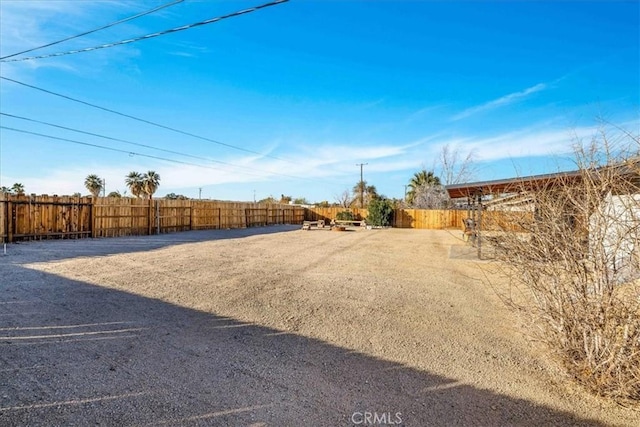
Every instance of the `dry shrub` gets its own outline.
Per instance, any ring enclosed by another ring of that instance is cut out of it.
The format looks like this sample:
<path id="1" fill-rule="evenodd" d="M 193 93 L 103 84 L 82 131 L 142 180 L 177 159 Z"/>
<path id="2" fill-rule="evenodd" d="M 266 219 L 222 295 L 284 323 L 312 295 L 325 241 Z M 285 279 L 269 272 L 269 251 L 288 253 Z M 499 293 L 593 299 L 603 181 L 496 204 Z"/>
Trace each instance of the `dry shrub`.
<path id="1" fill-rule="evenodd" d="M 577 149 L 576 154 L 579 171 L 533 187 L 523 180 L 522 192 L 531 197 L 535 207 L 533 215 L 519 217 L 517 226 L 506 229 L 494 241 L 496 256 L 511 284 L 525 293 L 525 300 L 508 299 L 511 306 L 530 316 L 536 326 L 534 334 L 559 355 L 572 375 L 597 394 L 623 401 L 640 402 L 640 279 L 640 161 L 636 152 L 617 149 L 615 157 L 608 141 L 602 136 L 587 149 Z M 524 233 L 513 232 L 514 228 L 522 229 Z"/>

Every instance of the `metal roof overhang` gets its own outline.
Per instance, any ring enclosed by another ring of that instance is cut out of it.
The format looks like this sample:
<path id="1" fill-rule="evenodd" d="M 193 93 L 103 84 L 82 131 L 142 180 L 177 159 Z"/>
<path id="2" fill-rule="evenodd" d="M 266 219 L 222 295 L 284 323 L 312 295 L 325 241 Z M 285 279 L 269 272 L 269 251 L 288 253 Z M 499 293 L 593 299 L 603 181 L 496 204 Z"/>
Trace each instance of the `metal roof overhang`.
<path id="1" fill-rule="evenodd" d="M 451 199 L 469 197 L 479 193 L 488 194 L 516 193 L 538 189 L 559 182 L 573 181 L 580 179 L 580 171 L 566 172 L 531 176 L 498 180 L 482 181 L 470 183 L 450 185 L 445 187 Z"/>
<path id="2" fill-rule="evenodd" d="M 450 185 L 445 187 L 451 199 L 470 197 L 479 194 L 517 193 L 531 191 L 553 185 L 564 184 L 579 181 L 585 171 L 576 170 L 571 171 L 521 177 L 506 179 Z M 614 165 L 605 167 L 612 167 L 618 170 L 620 174 L 632 177 L 633 181 L 640 187 L 640 156 L 636 156 Z M 596 171 L 602 168 L 597 168 Z"/>

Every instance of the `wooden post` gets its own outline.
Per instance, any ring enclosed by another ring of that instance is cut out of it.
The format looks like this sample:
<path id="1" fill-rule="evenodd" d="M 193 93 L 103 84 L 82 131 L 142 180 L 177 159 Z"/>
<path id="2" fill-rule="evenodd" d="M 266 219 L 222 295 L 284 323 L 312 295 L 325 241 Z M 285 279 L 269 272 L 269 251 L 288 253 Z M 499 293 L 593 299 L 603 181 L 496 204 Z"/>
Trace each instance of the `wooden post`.
<path id="1" fill-rule="evenodd" d="M 28 196 L 29 200 L 28 207 L 28 232 L 29 234 L 33 234 L 33 240 L 35 240 L 35 234 L 34 225 L 35 223 L 32 218 L 32 200 L 31 196 Z M 32 238 L 28 239 L 31 240 L 31 239 Z"/>
<path id="2" fill-rule="evenodd" d="M 153 202 L 152 198 L 149 199 L 148 208 L 148 235 L 152 235 L 153 229 L 153 218 L 154 214 L 153 209 Z"/>
<path id="3" fill-rule="evenodd" d="M 156 200 L 154 201 L 155 207 L 155 214 L 156 218 L 155 218 L 157 233 L 159 235 L 161 231 L 160 228 L 160 206 L 158 200 Z"/>
<path id="4" fill-rule="evenodd" d="M 2 207 L 4 211 L 3 214 L 3 232 L 2 237 L 3 243 L 7 242 L 8 240 L 8 208 L 7 210 L 8 202 L 8 198 L 6 194 L 2 194 Z"/>
<path id="5" fill-rule="evenodd" d="M 190 200 L 189 203 L 189 209 L 190 213 L 189 218 L 189 230 L 193 230 L 193 201 Z"/>
<path id="6" fill-rule="evenodd" d="M 477 208 L 475 195 L 472 200 L 471 215 L 472 223 L 474 227 L 474 232 L 477 225 L 477 216 L 476 214 Z M 474 240 L 475 238 L 475 233 L 474 235 Z"/>
<path id="7" fill-rule="evenodd" d="M 13 222 L 14 220 L 13 216 L 14 216 L 12 203 L 11 203 L 10 199 L 7 199 L 6 207 L 7 207 L 6 215 L 7 223 L 6 227 L 7 233 L 7 238 L 8 242 L 12 243 L 13 241 Z"/>
<path id="8" fill-rule="evenodd" d="M 91 238 L 95 238 L 96 236 L 96 207 L 94 198 L 92 197 L 91 199 L 89 215 L 89 220 L 90 234 Z"/>
<path id="9" fill-rule="evenodd" d="M 482 242 L 481 238 L 482 220 L 482 195 L 480 192 L 477 197 L 478 197 L 477 201 L 478 211 L 478 220 L 476 230 L 476 237 L 478 254 L 478 258 L 482 260 L 482 251 L 481 246 L 482 246 L 481 242 Z"/>

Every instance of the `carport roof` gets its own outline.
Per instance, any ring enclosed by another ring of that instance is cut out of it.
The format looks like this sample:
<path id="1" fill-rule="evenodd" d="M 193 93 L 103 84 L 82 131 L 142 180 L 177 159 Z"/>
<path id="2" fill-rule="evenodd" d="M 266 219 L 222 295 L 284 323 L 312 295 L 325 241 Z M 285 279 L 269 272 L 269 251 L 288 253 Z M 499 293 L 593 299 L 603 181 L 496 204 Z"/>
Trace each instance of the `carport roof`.
<path id="1" fill-rule="evenodd" d="M 580 179 L 582 172 L 579 170 L 570 171 L 522 177 L 449 185 L 445 187 L 451 199 L 462 198 L 472 196 L 479 193 L 485 194 L 514 193 L 533 190 L 550 185 L 561 183 L 567 183 L 567 181 L 576 181 Z M 638 169 L 640 166 L 640 156 L 636 156 L 613 166 L 615 168 L 619 168 L 622 174 L 634 176 L 638 179 Z"/>
<path id="2" fill-rule="evenodd" d="M 571 171 L 549 174 L 535 175 L 522 177 L 485 181 L 481 181 L 469 183 L 449 185 L 445 187 L 451 199 L 467 197 L 471 196 L 480 192 L 484 194 L 511 193 L 527 191 L 542 187 L 560 180 L 577 179 L 580 177 L 580 171 Z"/>

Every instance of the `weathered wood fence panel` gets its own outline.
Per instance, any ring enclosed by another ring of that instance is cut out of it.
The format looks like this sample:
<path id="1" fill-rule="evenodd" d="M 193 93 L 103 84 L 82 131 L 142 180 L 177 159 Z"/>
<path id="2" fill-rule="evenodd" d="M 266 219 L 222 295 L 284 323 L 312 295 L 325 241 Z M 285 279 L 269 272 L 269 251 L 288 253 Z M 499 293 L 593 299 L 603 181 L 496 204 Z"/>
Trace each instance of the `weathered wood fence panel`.
<path id="1" fill-rule="evenodd" d="M 153 204 L 148 200 L 128 198 L 106 198 L 98 197 L 93 205 L 93 218 L 92 237 L 111 237 L 152 234 L 155 217 L 153 210 Z"/>
<path id="2" fill-rule="evenodd" d="M 220 229 L 222 226 L 221 213 L 222 215 L 222 207 L 218 204 L 208 201 L 190 201 L 190 228 L 194 230 L 216 229 Z"/>
<path id="3" fill-rule="evenodd" d="M 165 233 L 170 233 L 192 230 L 192 210 L 193 208 L 191 203 L 187 204 L 180 200 L 154 200 L 153 204 L 156 232 Z"/>
<path id="4" fill-rule="evenodd" d="M 5 241 L 62 238 L 74 238 L 91 237 L 91 200 L 87 198 L 49 196 L 45 195 L 40 196 L 26 195 L 3 195 L 0 204 L 0 236 Z"/>
<path id="5" fill-rule="evenodd" d="M 487 231 L 498 231 L 521 232 L 528 228 L 530 231 L 534 218 L 533 212 L 509 211 L 483 211 L 482 216 L 482 228 Z"/>

